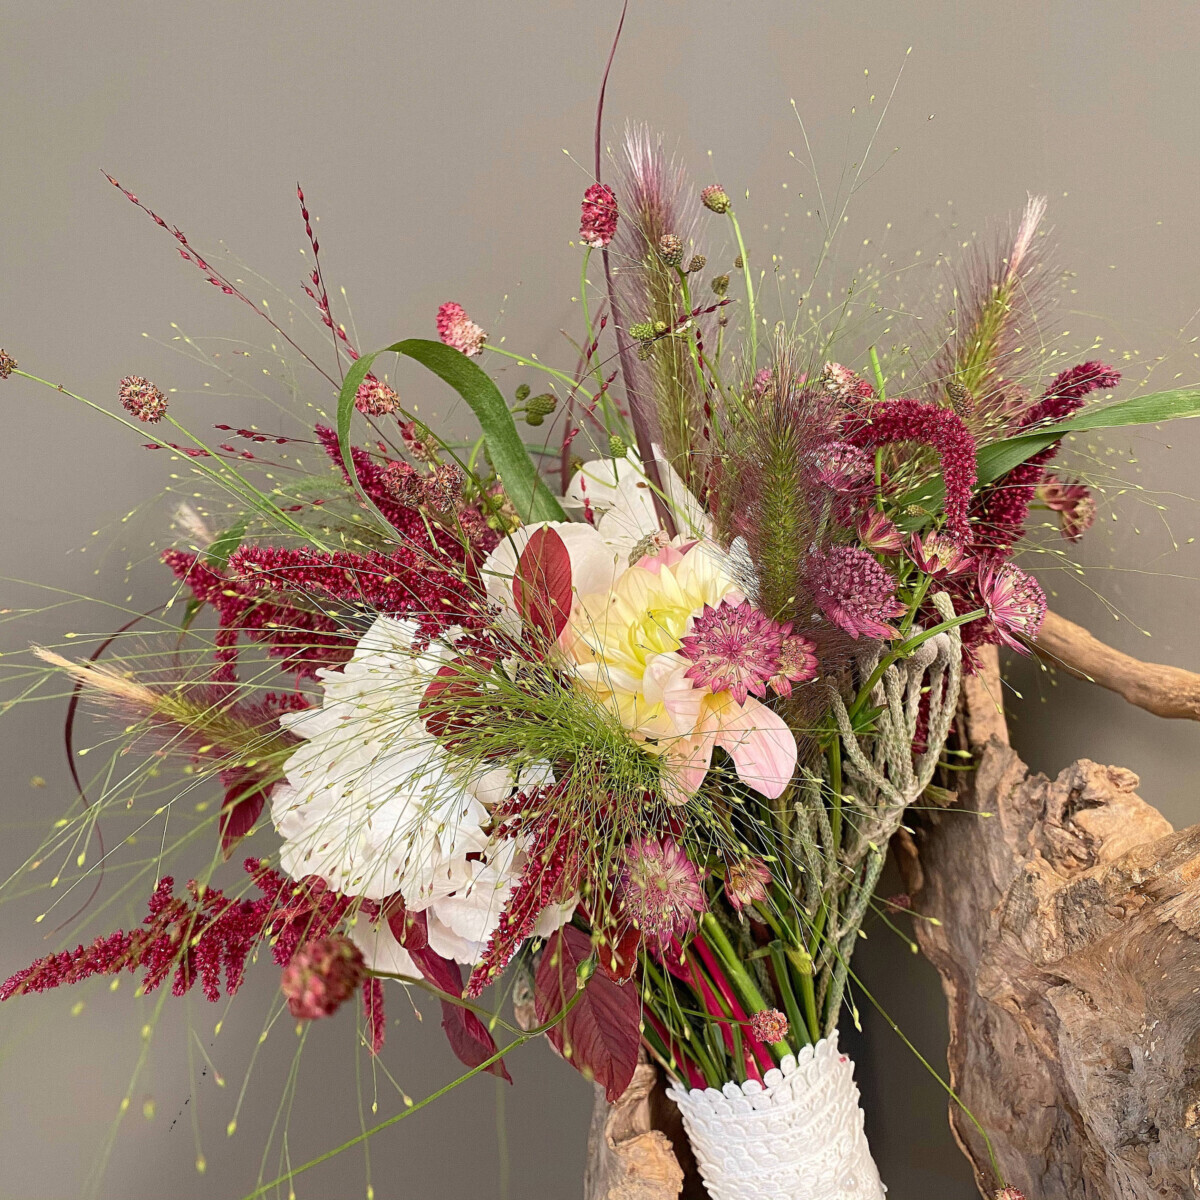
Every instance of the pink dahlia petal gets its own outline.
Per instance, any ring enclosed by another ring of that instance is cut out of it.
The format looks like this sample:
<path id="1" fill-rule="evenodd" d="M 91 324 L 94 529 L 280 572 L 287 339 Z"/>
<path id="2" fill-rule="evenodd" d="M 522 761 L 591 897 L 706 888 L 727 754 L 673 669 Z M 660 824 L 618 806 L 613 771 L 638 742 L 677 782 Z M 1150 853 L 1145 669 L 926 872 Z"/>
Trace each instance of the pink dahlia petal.
<path id="1" fill-rule="evenodd" d="M 882 639 L 897 636 L 897 630 L 887 622 L 902 615 L 908 610 L 895 598 L 895 580 L 865 549 L 852 546 L 836 546 L 810 555 L 807 571 L 809 583 L 818 606 L 827 618 L 854 638 L 865 636 Z"/>
<path id="2" fill-rule="evenodd" d="M 979 571 L 978 589 L 988 616 L 1002 642 L 1020 653 L 1029 653 L 1027 646 L 1019 639 L 1036 640 L 1046 612 L 1045 594 L 1035 579 L 1009 562 L 990 562 Z"/>
<path id="3" fill-rule="evenodd" d="M 611 188 L 603 184 L 593 184 L 585 191 L 582 205 L 580 229 L 580 239 L 585 245 L 597 249 L 602 249 L 610 244 L 616 232 L 618 216 L 617 198 Z"/>
<path id="4" fill-rule="evenodd" d="M 684 673 L 698 687 L 707 687 L 714 693 L 728 691 L 739 704 L 744 704 L 749 693 L 762 697 L 766 695 L 766 683 L 777 673 L 783 640 L 791 628 L 779 625 L 760 613 L 746 600 L 736 604 L 724 601 L 714 608 L 706 604 L 700 615 L 694 618 L 692 633 L 681 639 L 680 653 L 694 664 Z"/>
<path id="5" fill-rule="evenodd" d="M 794 736 L 782 717 L 751 697 L 740 707 L 729 701 L 717 711 L 719 725 L 714 743 L 730 753 L 740 780 L 770 800 L 780 796 L 791 780 L 796 768 L 798 753 Z"/>
<path id="6" fill-rule="evenodd" d="M 437 329 L 442 342 L 458 350 L 468 357 L 480 354 L 487 336 L 483 329 L 470 320 L 462 306 L 453 302 L 446 302 L 439 307 L 437 317 Z"/>

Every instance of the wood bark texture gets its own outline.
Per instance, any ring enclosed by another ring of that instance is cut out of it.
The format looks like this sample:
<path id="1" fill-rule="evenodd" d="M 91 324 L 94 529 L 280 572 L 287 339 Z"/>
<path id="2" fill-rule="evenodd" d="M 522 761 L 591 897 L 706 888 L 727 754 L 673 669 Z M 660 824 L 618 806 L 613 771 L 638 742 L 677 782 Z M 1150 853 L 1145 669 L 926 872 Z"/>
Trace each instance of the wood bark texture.
<path id="1" fill-rule="evenodd" d="M 1033 1200 L 1139 1200 L 1200 1195 L 1200 826 L 1176 833 L 1165 819 L 1137 796 L 1134 773 L 1080 759 L 1051 780 L 1030 773 L 1007 743 L 995 658 L 971 685 L 965 724 L 974 743 L 986 740 L 977 774 L 955 809 L 936 814 L 898 846 L 914 909 L 942 923 L 915 922 L 921 947 L 940 972 L 950 1009 L 950 1080 L 964 1104 L 988 1133 L 1004 1180 Z M 951 1124 L 986 1197 L 1000 1185 L 983 1138 L 963 1109 L 951 1104 Z"/>

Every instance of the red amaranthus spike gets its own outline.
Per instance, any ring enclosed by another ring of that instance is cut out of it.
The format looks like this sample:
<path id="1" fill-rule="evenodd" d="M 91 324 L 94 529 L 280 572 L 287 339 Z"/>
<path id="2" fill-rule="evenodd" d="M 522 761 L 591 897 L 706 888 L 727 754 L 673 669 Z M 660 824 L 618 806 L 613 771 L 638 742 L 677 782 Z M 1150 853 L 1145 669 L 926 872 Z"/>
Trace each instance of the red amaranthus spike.
<path id="1" fill-rule="evenodd" d="M 519 829 L 532 836 L 528 849 L 528 861 L 482 957 L 469 977 L 464 995 L 469 999 L 475 998 L 502 972 L 521 945 L 531 934 L 539 916 L 550 905 L 563 902 L 577 890 L 581 868 L 583 844 L 578 832 L 564 825 L 555 815 L 538 815 L 526 824 L 519 813 L 537 799 L 546 799 L 548 792 L 538 792 L 528 798 L 516 797 L 510 802 L 508 811 L 516 815 L 503 831 L 512 836 Z"/>
<path id="2" fill-rule="evenodd" d="M 175 897 L 173 878 L 164 877 L 153 892 L 142 927 L 101 937 L 91 944 L 40 959 L 0 984 L 0 1002 L 26 992 L 40 992 L 95 976 L 144 970 L 142 989 L 153 991 L 174 971 L 173 993 L 181 997 L 199 980 L 207 1000 L 220 999 L 224 974 L 224 994 L 233 996 L 242 985 L 246 960 L 260 942 L 273 938 L 272 955 L 280 966 L 288 964 L 302 940 L 328 936 L 344 918 L 352 901 L 328 890 L 320 880 L 295 883 L 251 858 L 245 865 L 261 895 L 255 899 L 232 900 L 221 891 L 189 881 L 185 897 Z"/>

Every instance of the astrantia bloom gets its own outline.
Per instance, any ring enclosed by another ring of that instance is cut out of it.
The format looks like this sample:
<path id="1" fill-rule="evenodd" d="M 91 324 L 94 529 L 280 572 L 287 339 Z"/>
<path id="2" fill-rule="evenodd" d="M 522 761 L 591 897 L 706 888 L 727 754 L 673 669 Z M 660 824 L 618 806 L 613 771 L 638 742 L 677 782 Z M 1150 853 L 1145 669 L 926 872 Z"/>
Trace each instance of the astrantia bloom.
<path id="1" fill-rule="evenodd" d="M 675 939 L 681 940 L 694 931 L 699 917 L 708 909 L 698 869 L 670 836 L 659 839 L 645 838 L 634 841 L 626 850 L 617 892 L 623 913 L 644 935 L 648 941 L 663 948 Z"/>
<path id="2" fill-rule="evenodd" d="M 298 1019 L 315 1019 L 332 1015 L 355 991 L 364 977 L 364 959 L 361 950 L 350 940 L 339 935 L 304 942 L 282 971 L 281 988 L 292 1016 Z"/>
<path id="3" fill-rule="evenodd" d="M 837 492 L 848 492 L 856 490 L 873 475 L 873 459 L 866 451 L 849 443 L 833 440 L 818 447 L 816 454 L 816 477 L 821 484 Z"/>
<path id="4" fill-rule="evenodd" d="M 399 406 L 399 398 L 393 389 L 373 376 L 369 375 L 358 388 L 355 398 L 355 408 L 366 416 L 379 416 L 388 415 L 395 412 Z"/>
<path id="5" fill-rule="evenodd" d="M 791 696 L 792 684 L 815 680 L 818 672 L 818 663 L 815 644 L 803 635 L 791 634 L 783 639 L 776 673 L 769 679 L 769 685 L 776 694 L 784 697 Z"/>
<path id="6" fill-rule="evenodd" d="M 931 532 L 923 536 L 919 532 L 913 535 L 909 548 L 909 556 L 919 569 L 936 580 L 941 580 L 961 572 L 971 565 L 972 561 L 960 540 L 943 533 Z"/>
<path id="7" fill-rule="evenodd" d="M 684 674 L 699 686 L 718 692 L 728 690 L 739 704 L 745 704 L 748 693 L 765 698 L 767 681 L 776 673 L 783 639 L 787 630 L 759 612 L 747 601 L 735 604 L 726 599 L 715 608 L 708 605 L 694 618 L 692 633 L 681 639 L 680 653 L 692 663 Z"/>
<path id="8" fill-rule="evenodd" d="M 727 869 L 725 885 L 726 895 L 731 905 L 739 912 L 756 903 L 764 902 L 767 898 L 767 887 L 771 881 L 770 871 L 762 859 L 755 857 L 748 857 L 730 864 Z"/>
<path id="9" fill-rule="evenodd" d="M 468 357 L 480 354 L 487 336 L 482 328 L 470 320 L 462 306 L 454 302 L 446 302 L 439 307 L 437 315 L 437 327 L 439 336 L 442 342 L 458 350 Z"/>
<path id="10" fill-rule="evenodd" d="M 836 546 L 811 554 L 807 566 L 808 580 L 817 604 L 828 619 L 853 637 L 889 638 L 896 636 L 898 630 L 886 623 L 908 611 L 895 597 L 895 580 L 865 549 L 852 546 Z"/>
<path id="11" fill-rule="evenodd" d="M 873 553 L 891 554 L 899 552 L 903 547 L 903 538 L 895 523 L 878 509 L 872 508 L 862 514 L 858 522 L 856 531 L 860 542 L 865 548 Z"/>
<path id="12" fill-rule="evenodd" d="M 1037 490 L 1037 496 L 1050 509 L 1058 513 L 1063 537 L 1072 542 L 1077 542 L 1094 523 L 1097 509 L 1096 502 L 1089 489 L 1077 480 L 1065 483 L 1049 475 Z"/>
<path id="13" fill-rule="evenodd" d="M 1009 562 L 993 562 L 985 565 L 979 572 L 977 586 L 985 609 L 1002 642 L 1021 653 L 1028 653 L 1027 647 L 1019 638 L 1035 640 L 1040 630 L 1046 611 L 1045 595 L 1035 579 Z"/>
<path id="14" fill-rule="evenodd" d="M 146 423 L 157 423 L 165 413 L 167 408 L 167 399 L 163 392 L 155 385 L 143 377 L 134 375 L 123 378 L 119 385 L 119 399 L 124 408 L 139 420 Z"/>
<path id="15" fill-rule="evenodd" d="M 598 249 L 608 246 L 616 232 L 618 216 L 617 198 L 611 188 L 606 185 L 597 183 L 588 187 L 584 194 L 582 205 L 580 229 L 580 239 L 587 246 Z"/>

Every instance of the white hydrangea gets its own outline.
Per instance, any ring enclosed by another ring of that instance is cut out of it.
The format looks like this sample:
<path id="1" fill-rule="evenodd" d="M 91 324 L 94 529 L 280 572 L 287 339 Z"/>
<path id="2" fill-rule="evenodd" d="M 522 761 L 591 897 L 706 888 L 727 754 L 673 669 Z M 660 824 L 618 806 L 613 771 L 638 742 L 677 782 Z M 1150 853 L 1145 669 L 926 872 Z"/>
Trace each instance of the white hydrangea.
<path id="1" fill-rule="evenodd" d="M 304 740 L 285 764 L 286 780 L 272 792 L 272 819 L 283 840 L 280 865 L 293 879 L 316 874 L 342 894 L 379 901 L 398 892 L 410 911 L 427 913 L 430 945 L 438 954 L 469 964 L 478 960 L 497 923 L 526 859 L 518 841 L 492 842 L 484 831 L 491 807 L 508 796 L 516 782 L 505 769 L 469 772 L 430 735 L 417 715 L 418 703 L 439 666 L 453 655 L 448 647 L 435 643 L 421 653 L 413 650 L 417 631 L 413 623 L 377 617 L 342 670 L 319 672 L 325 690 L 321 708 L 284 716 L 282 722 Z M 378 930 L 361 918 L 353 933 L 373 968 L 399 974 L 417 975 L 411 961 L 384 925 Z"/>

